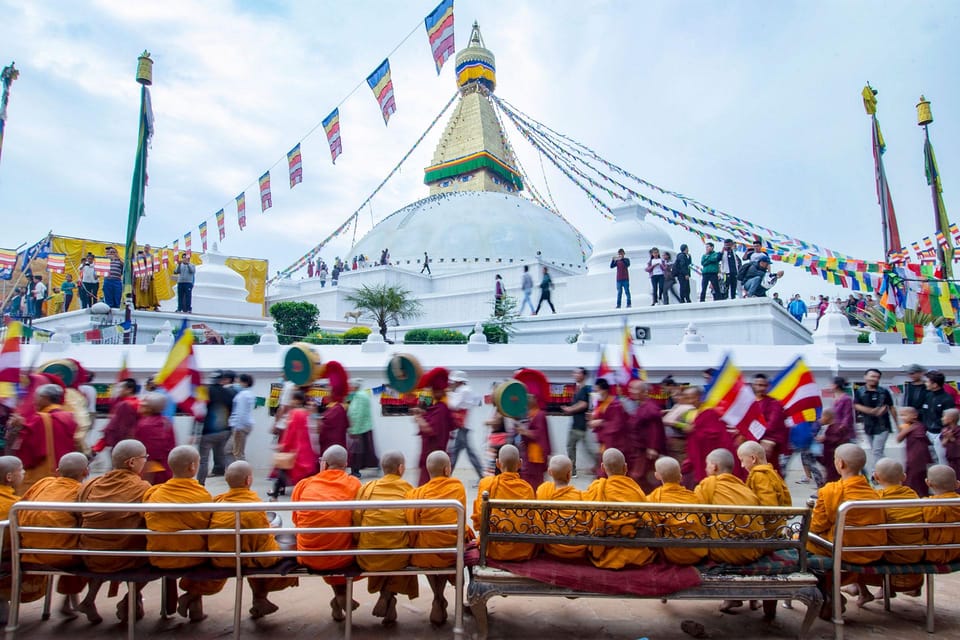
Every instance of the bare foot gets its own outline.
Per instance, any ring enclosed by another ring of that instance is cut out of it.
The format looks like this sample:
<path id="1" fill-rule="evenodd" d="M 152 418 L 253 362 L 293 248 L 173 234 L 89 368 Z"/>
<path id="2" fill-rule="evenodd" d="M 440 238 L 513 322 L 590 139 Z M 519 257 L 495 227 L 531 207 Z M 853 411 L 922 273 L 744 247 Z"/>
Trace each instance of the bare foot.
<path id="1" fill-rule="evenodd" d="M 100 624 L 103 620 L 98 611 L 94 603 L 83 600 L 76 605 L 75 610 L 80 613 L 84 614 L 91 624 Z"/>
<path id="2" fill-rule="evenodd" d="M 257 619 L 276 612 L 280 608 L 274 603 L 265 598 L 255 598 L 249 611 L 251 618 Z"/>
<path id="3" fill-rule="evenodd" d="M 869 589 L 864 587 L 860 589 L 860 594 L 857 599 L 857 603 L 858 607 L 862 608 L 866 604 L 874 600 L 875 600 L 875 596 L 871 593 Z"/>
<path id="4" fill-rule="evenodd" d="M 447 620 L 447 608 L 448 604 L 446 600 L 442 599 L 438 600 L 434 598 L 432 605 L 431 612 L 429 618 L 431 623 L 437 626 L 443 625 Z"/>
<path id="5" fill-rule="evenodd" d="M 733 609 L 739 608 L 743 606 L 743 600 L 724 600 L 719 610 L 724 613 L 734 613 Z"/>

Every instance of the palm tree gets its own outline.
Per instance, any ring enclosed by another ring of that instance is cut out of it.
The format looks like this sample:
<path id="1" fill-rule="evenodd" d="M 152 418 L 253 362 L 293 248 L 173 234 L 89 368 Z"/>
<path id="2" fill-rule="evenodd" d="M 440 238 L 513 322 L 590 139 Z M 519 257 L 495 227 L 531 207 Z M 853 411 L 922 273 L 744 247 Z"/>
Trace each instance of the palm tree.
<path id="1" fill-rule="evenodd" d="M 416 318 L 422 315 L 422 306 L 418 300 L 412 298 L 412 293 L 403 287 L 383 284 L 373 285 L 364 285 L 359 289 L 345 297 L 346 301 L 352 303 L 356 309 L 362 311 L 374 321 L 379 327 L 381 335 L 386 339 L 388 323 L 399 324 L 400 320 Z"/>

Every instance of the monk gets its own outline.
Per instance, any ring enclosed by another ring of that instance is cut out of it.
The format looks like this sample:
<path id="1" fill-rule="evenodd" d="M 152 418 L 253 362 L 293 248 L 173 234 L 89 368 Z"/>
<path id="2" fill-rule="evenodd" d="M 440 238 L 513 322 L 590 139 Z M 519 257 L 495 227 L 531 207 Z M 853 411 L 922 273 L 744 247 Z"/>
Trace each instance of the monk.
<path id="1" fill-rule="evenodd" d="M 117 395 L 111 408 L 109 420 L 103 431 L 101 447 L 113 447 L 121 440 L 133 438 L 138 418 L 137 382 L 132 378 L 128 378 L 115 383 L 114 388 Z"/>
<path id="2" fill-rule="evenodd" d="M 144 492 L 151 486 L 140 477 L 147 458 L 146 448 L 137 440 L 123 440 L 114 445 L 111 455 L 113 469 L 105 474 L 90 480 L 81 488 L 77 502 L 112 503 L 141 503 Z M 138 529 L 144 527 L 144 518 L 142 512 L 99 512 L 85 511 L 80 514 L 80 525 L 84 528 L 109 529 Z M 81 534 L 79 540 L 79 548 L 95 550 L 113 550 L 134 551 L 146 549 L 146 540 L 143 536 L 99 534 Z M 82 556 L 88 570 L 98 573 L 115 573 L 147 564 L 147 559 L 143 557 L 105 556 Z M 103 621 L 95 605 L 96 596 L 104 580 L 90 579 L 87 595 L 75 608 L 95 624 Z M 126 622 L 128 613 L 127 594 L 117 606 L 117 617 Z M 143 618 L 143 606 L 138 592 L 137 618 Z"/>
<path id="3" fill-rule="evenodd" d="M 700 504 L 717 505 L 760 506 L 759 498 L 734 474 L 734 456 L 728 449 L 715 449 L 706 456 L 706 478 L 698 484 L 694 492 Z M 731 564 L 747 564 L 755 561 L 764 553 L 760 550 L 745 548 L 738 549 L 718 548 L 709 550 L 709 558 L 715 562 Z M 759 537 L 764 530 L 763 522 L 758 519 L 747 516 L 736 517 L 736 537 Z M 722 539 L 726 532 L 711 526 L 711 538 Z M 722 515 L 720 520 L 729 520 L 732 516 Z"/>
<path id="4" fill-rule="evenodd" d="M 20 489 L 25 491 L 41 478 L 54 475 L 56 465 L 62 456 L 75 450 L 75 439 L 76 423 L 73 415 L 62 406 L 64 395 L 63 388 L 55 384 L 42 384 L 33 393 L 31 412 L 28 417 L 23 418 L 16 413 L 10 420 L 10 424 L 17 433 L 10 447 L 11 452 L 19 458 L 25 470 L 25 476 Z"/>
<path id="5" fill-rule="evenodd" d="M 458 500 L 466 509 L 466 493 L 462 481 L 451 477 L 452 472 L 450 458 L 445 451 L 434 451 L 427 456 L 427 468 L 431 478 L 429 482 L 408 492 L 405 499 L 416 500 Z M 453 573 L 445 575 L 425 575 L 433 593 L 430 623 L 439 626 L 447 621 L 447 601 L 443 595 L 447 582 L 453 583 L 455 577 Z M 433 508 L 406 509 L 406 523 L 412 525 L 428 525 L 457 524 L 457 514 L 453 509 Z M 451 548 L 457 545 L 457 533 L 449 531 L 410 532 L 410 544 L 412 548 Z M 411 566 L 429 568 L 455 567 L 456 559 L 453 554 L 412 554 L 410 561 Z M 466 523 L 463 535 L 465 541 L 473 540 L 474 533 Z"/>
<path id="6" fill-rule="evenodd" d="M 335 397 L 331 396 L 331 400 L 320 417 L 319 432 L 319 442 L 321 450 L 325 450 L 333 445 L 346 446 L 347 442 L 347 434 L 350 424 L 347 415 L 347 410 L 342 397 L 338 395 Z"/>
<path id="7" fill-rule="evenodd" d="M 217 495 L 212 501 L 219 503 L 261 503 L 260 497 L 250 489 L 253 479 L 253 468 L 245 461 L 235 461 L 226 468 L 224 478 L 229 488 L 227 492 Z M 299 585 L 298 578 L 277 578 L 249 577 L 247 580 L 253 594 L 252 606 L 249 610 L 250 616 L 255 619 L 274 613 L 279 607 L 268 599 L 268 593 Z M 241 535 L 241 548 L 242 552 L 265 552 L 278 551 L 280 547 L 273 535 L 265 533 Z M 270 524 L 265 512 L 245 511 L 240 514 L 240 528 L 245 529 L 268 529 Z M 233 535 L 212 535 L 207 538 L 209 551 L 234 552 L 236 547 Z M 209 527 L 217 529 L 232 529 L 235 525 L 235 514 L 228 512 L 214 512 Z M 242 560 L 243 566 L 247 568 L 265 568 L 273 566 L 280 561 L 280 557 L 264 556 Z M 236 568 L 235 560 L 228 558 L 212 558 L 212 564 L 217 567 Z"/>
<path id="8" fill-rule="evenodd" d="M 767 460 L 765 448 L 759 442 L 747 441 L 740 445 L 736 452 L 741 464 L 748 473 L 746 485 L 757 497 L 761 506 L 784 507 L 792 507 L 792 499 L 789 489 L 781 476 Z M 767 531 L 771 534 L 776 534 L 786 523 L 782 520 L 768 523 Z"/>
<path id="9" fill-rule="evenodd" d="M 703 410 L 697 410 L 688 434 L 686 457 L 682 465 L 682 471 L 688 488 L 694 487 L 707 477 L 707 455 L 717 449 L 726 449 L 732 452 L 736 447 L 734 434 L 722 419 L 718 410 L 710 408 Z M 701 395 L 699 387 L 691 387 L 684 392 L 685 401 L 696 407 L 700 406 Z M 737 467 L 736 462 L 732 474 L 743 480 L 742 470 Z"/>
<path id="10" fill-rule="evenodd" d="M 426 464 L 426 460 L 430 453 L 437 450 L 446 450 L 450 435 L 456 428 L 453 413 L 445 401 L 447 382 L 447 375 L 435 374 L 432 383 L 433 403 L 425 411 L 417 408 L 413 411 L 421 443 L 421 449 L 419 461 L 420 474 L 418 484 L 422 485 L 427 483 L 430 479 Z"/>
<path id="11" fill-rule="evenodd" d="M 629 429 L 628 416 L 622 404 L 616 396 L 612 393 L 611 386 L 605 378 L 597 378 L 595 385 L 599 398 L 598 403 L 592 414 L 588 424 L 594 431 L 600 446 L 601 452 L 609 448 L 615 448 L 621 451 L 630 451 L 632 438 Z"/>
<path id="12" fill-rule="evenodd" d="M 35 483 L 24 495 L 21 501 L 77 503 L 82 483 L 88 476 L 88 459 L 83 453 L 73 452 L 65 455 L 60 459 L 57 469 L 58 476 L 46 477 Z M 23 511 L 18 519 L 21 526 L 36 527 L 75 528 L 79 525 L 79 514 L 63 511 Z M 24 532 L 21 536 L 22 547 L 68 550 L 78 548 L 78 536 L 74 534 L 41 534 Z M 67 595 L 60 612 L 69 617 L 76 617 L 74 597 L 86 581 L 70 576 L 62 576 L 59 581 L 59 592 Z M 78 565 L 78 557 L 65 554 L 29 554 L 23 556 L 22 561 L 61 568 L 69 568 Z M 45 591 L 47 576 L 26 576 L 24 582 L 39 582 Z"/>
<path id="13" fill-rule="evenodd" d="M 143 472 L 144 478 L 152 484 L 160 484 L 171 478 L 172 474 L 167 462 L 169 454 L 176 445 L 176 438 L 173 426 L 169 419 L 163 415 L 168 399 L 162 394 L 154 392 L 146 394 L 140 401 L 138 409 L 139 415 L 133 433 L 133 438 L 143 443 L 147 450 L 148 459 Z"/>
<path id="14" fill-rule="evenodd" d="M 171 451 L 167 461 L 174 477 L 164 483 L 150 487 L 145 493 L 143 503 L 169 503 L 184 504 L 213 502 L 212 496 L 196 479 L 200 463 L 200 455 L 192 445 L 180 445 Z M 225 580 L 198 580 L 184 576 L 180 581 L 180 588 L 186 592 L 177 599 L 177 613 L 193 622 L 199 622 L 205 618 L 202 606 L 202 597 L 216 594 L 224 587 Z M 149 512 L 145 514 L 146 525 L 151 531 L 164 532 L 210 529 L 212 513 L 197 511 L 177 512 Z M 175 551 L 185 553 L 207 551 L 207 537 L 199 534 L 187 536 L 148 536 L 147 550 L 153 552 Z M 163 569 L 178 569 L 194 567 L 206 563 L 206 558 L 184 555 L 180 557 L 162 556 L 151 556 L 150 561 L 153 566 Z"/>
<path id="15" fill-rule="evenodd" d="M 7 520 L 11 506 L 20 499 L 17 492 L 23 482 L 25 472 L 21 461 L 16 456 L 0 456 L 0 520 Z M 21 586 L 21 602 L 30 602 L 42 598 L 46 592 L 46 580 L 24 580 Z M 7 576 L 0 579 L 0 616 L 6 619 L 11 592 L 11 578 Z M 5 529 L 3 533 L 3 562 L 10 562 L 10 537 L 9 530 Z"/>
<path id="16" fill-rule="evenodd" d="M 943 429 L 940 435 L 941 441 L 944 447 L 947 464 L 953 468 L 956 473 L 960 474 L 960 410 L 953 408 L 944 411 L 941 418 Z"/>
<path id="17" fill-rule="evenodd" d="M 297 483 L 291 497 L 291 501 L 318 502 L 350 501 L 354 499 L 361 487 L 360 481 L 347 472 L 348 452 L 343 446 L 333 445 L 323 452 L 320 464 L 320 472 Z M 297 549 L 304 551 L 350 550 L 354 547 L 351 533 L 305 533 L 297 535 Z M 352 513 L 348 510 L 311 511 L 293 511 L 294 526 L 312 528 L 352 526 Z M 319 570 L 331 570 L 350 566 L 354 560 L 351 554 L 330 556 L 299 556 L 298 561 L 305 566 Z M 345 621 L 346 587 L 343 578 L 324 578 L 333 589 L 334 597 L 330 602 L 332 616 L 335 621 Z M 359 604 L 353 601 L 350 608 L 355 609 Z"/>
<path id="18" fill-rule="evenodd" d="M 572 472 L 572 461 L 564 454 L 551 457 L 547 472 L 553 482 L 543 482 L 536 490 L 536 499 L 540 501 L 580 501 L 584 499 L 580 490 L 571 484 Z M 550 521 L 539 523 L 546 533 L 563 535 L 574 535 L 588 525 L 583 516 L 575 510 L 567 509 L 559 509 L 548 513 Z M 562 559 L 577 560 L 585 557 L 586 549 L 585 545 L 547 544 L 543 548 L 547 554 Z"/>
<path id="19" fill-rule="evenodd" d="M 786 416 L 782 403 L 766 394 L 769 388 L 769 381 L 764 374 L 757 374 L 754 378 L 751 385 L 756 398 L 755 406 L 762 417 L 765 430 L 759 441 L 766 451 L 768 459 L 776 472 L 781 474 L 780 463 L 780 456 L 785 456 L 790 454 L 789 438 L 790 432 L 786 424 Z"/>
<path id="20" fill-rule="evenodd" d="M 551 453 L 551 449 L 548 426 L 545 412 L 540 409 L 538 398 L 531 393 L 528 397 L 528 406 L 527 421 L 519 423 L 517 429 L 522 439 L 522 448 L 521 453 L 523 464 L 520 475 L 535 491 L 543 482 L 548 460 Z"/>
<path id="21" fill-rule="evenodd" d="M 675 458 L 664 456 L 655 461 L 655 477 L 663 484 L 647 495 L 647 502 L 667 504 L 696 504 L 700 502 L 695 493 L 682 485 L 681 465 Z M 691 515 L 685 518 L 682 514 L 667 513 L 652 513 L 648 515 L 655 526 L 658 535 L 665 537 L 681 537 L 685 534 L 700 537 L 706 535 L 706 527 L 699 517 Z M 662 548 L 662 554 L 667 562 L 680 565 L 691 565 L 696 564 L 706 558 L 708 552 L 706 548 L 668 548 Z"/>
<path id="22" fill-rule="evenodd" d="M 403 479 L 405 460 L 400 451 L 388 451 L 382 455 L 380 465 L 384 475 L 380 478 L 371 481 L 362 487 L 356 496 L 356 500 L 367 501 L 403 500 L 413 487 Z M 374 576 L 368 578 L 368 593 L 379 593 L 379 598 L 373 610 L 373 616 L 382 618 L 382 625 L 392 625 L 397 621 L 396 594 L 405 594 L 412 600 L 419 595 L 418 578 L 414 575 Z M 406 549 L 410 547 L 409 535 L 406 531 L 361 533 L 356 537 L 358 549 Z M 394 526 L 407 524 L 405 511 L 398 509 L 361 509 L 353 512 L 353 526 Z M 404 569 L 410 564 L 410 554 L 357 556 L 357 563 L 364 571 L 384 571 Z"/>
<path id="23" fill-rule="evenodd" d="M 927 488 L 926 483 L 927 467 L 934 462 L 930 452 L 930 442 L 927 437 L 926 427 L 920 419 L 918 410 L 910 405 L 897 408 L 897 414 L 899 421 L 899 428 L 896 438 L 897 442 L 905 442 L 905 471 L 906 477 L 905 484 L 918 494 L 926 492 Z"/>
<path id="24" fill-rule="evenodd" d="M 490 499 L 513 500 L 535 500 L 535 494 L 531 486 L 518 475 L 521 462 L 519 451 L 514 445 L 504 445 L 498 452 L 497 466 L 500 471 L 499 475 L 483 477 L 480 481 L 473 509 L 472 519 L 474 527 L 479 530 L 482 517 L 482 496 L 487 492 Z M 487 545 L 487 555 L 493 560 L 526 560 L 534 556 L 535 544 L 528 543 L 498 542 Z M 511 512 L 497 512 L 492 515 L 503 519 L 516 520 L 510 524 L 505 523 L 499 526 L 491 521 L 490 526 L 505 531 L 515 530 L 522 522 L 517 515 Z"/>
<path id="25" fill-rule="evenodd" d="M 931 498 L 959 498 L 956 472 L 950 467 L 946 465 L 932 465 L 927 472 L 927 483 Z M 928 523 L 954 523 L 960 521 L 960 507 L 924 507 L 924 520 Z M 948 528 L 940 529 L 932 528 L 927 530 L 927 544 L 960 544 L 960 529 L 954 528 Z M 926 552 L 926 560 L 931 563 L 944 564 L 957 561 L 960 557 L 960 549 L 940 550 L 931 549 Z"/>
<path id="26" fill-rule="evenodd" d="M 635 379 L 628 383 L 628 394 L 636 404 L 635 410 L 628 416 L 629 430 L 633 439 L 629 474 L 641 487 L 646 492 L 654 490 L 657 486 L 654 467 L 654 463 L 659 456 L 666 454 L 666 434 L 660 406 L 649 397 L 649 383 Z"/>
<path id="27" fill-rule="evenodd" d="M 637 483 L 627 475 L 626 459 L 621 451 L 615 448 L 610 448 L 603 452 L 601 464 L 606 476 L 595 479 L 583 494 L 584 501 L 601 502 L 641 503 L 646 501 L 645 495 Z M 587 553 L 588 558 L 597 568 L 620 569 L 626 566 L 642 566 L 653 562 L 656 556 L 654 550 L 642 547 L 632 548 L 624 548 L 598 545 L 589 547 Z M 593 523 L 593 534 L 602 536 L 609 532 L 621 536 L 634 534 L 642 519 L 640 514 L 620 515 L 598 512 Z"/>
<path id="28" fill-rule="evenodd" d="M 821 433 L 814 438 L 823 444 L 823 452 L 821 458 L 826 471 L 825 478 L 826 482 L 833 482 L 841 479 L 834 464 L 835 452 L 838 447 L 843 444 L 852 442 L 857 438 L 854 429 L 850 426 L 837 420 L 835 412 L 831 409 L 823 409 L 819 421 Z"/>

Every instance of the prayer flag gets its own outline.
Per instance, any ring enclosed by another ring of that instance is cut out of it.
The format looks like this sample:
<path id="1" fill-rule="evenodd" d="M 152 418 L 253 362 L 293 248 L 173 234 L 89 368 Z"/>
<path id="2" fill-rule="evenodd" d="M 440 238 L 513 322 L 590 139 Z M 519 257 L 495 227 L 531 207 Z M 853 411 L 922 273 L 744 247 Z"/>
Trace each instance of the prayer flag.
<path id="1" fill-rule="evenodd" d="M 133 280 L 132 268 L 135 256 L 136 234 L 140 219 L 145 215 L 145 191 L 148 179 L 147 170 L 148 150 L 154 131 L 154 118 L 150 93 L 147 83 L 141 85 L 141 103 L 138 142 L 133 175 L 127 222 L 124 258 L 123 283 L 124 295 L 128 295 L 132 292 Z"/>
<path id="2" fill-rule="evenodd" d="M 173 243 L 173 252 L 178 258 L 180 253 L 179 248 L 179 240 L 175 240 Z"/>
<path id="3" fill-rule="evenodd" d="M 245 192 L 236 197 L 236 203 L 238 219 L 238 224 L 240 229 L 242 230 L 246 227 L 245 208 Z"/>
<path id="4" fill-rule="evenodd" d="M 776 376 L 770 383 L 769 396 L 781 402 L 787 416 L 788 424 L 792 425 L 815 422 L 819 418 L 822 407 L 822 401 L 819 388 L 812 373 L 801 357 L 797 357 L 794 361 Z"/>
<path id="5" fill-rule="evenodd" d="M 948 243 L 947 239 L 943 232 L 938 230 L 935 235 L 936 235 L 937 244 L 942 247 L 947 247 Z"/>
<path id="6" fill-rule="evenodd" d="M 885 172 L 883 161 L 883 155 L 885 151 L 885 144 L 876 115 L 876 93 L 867 85 L 862 92 L 865 105 L 869 103 L 871 107 L 867 108 L 868 113 L 871 117 L 872 145 L 875 164 L 875 178 L 878 200 L 881 210 L 881 215 L 885 258 L 889 258 L 890 253 L 902 245 L 891 194 Z M 870 99 L 866 98 L 869 93 Z"/>
<path id="7" fill-rule="evenodd" d="M 396 112 L 396 107 L 389 63 L 389 59 L 385 59 L 367 78 L 368 85 L 372 90 L 376 98 L 381 109 L 385 125 L 389 122 L 390 115 Z"/>
<path id="8" fill-rule="evenodd" d="M 109 275 L 111 266 L 109 258 L 105 257 L 94 257 L 94 265 L 95 271 L 98 276 L 105 276 Z"/>
<path id="9" fill-rule="evenodd" d="M 224 209 L 220 209 L 220 210 L 216 212 L 216 218 L 218 230 L 219 238 L 222 241 L 225 237 L 225 214 Z"/>
<path id="10" fill-rule="evenodd" d="M 288 152 L 287 156 L 289 171 L 290 186 L 291 190 L 296 184 L 302 183 L 302 161 L 300 143 L 299 143 Z"/>
<path id="11" fill-rule="evenodd" d="M 928 136 L 926 136 L 924 146 L 925 167 L 927 182 L 934 190 L 935 227 L 938 232 L 946 235 L 950 225 L 942 195 L 942 184 L 933 148 Z M 954 249 L 948 244 L 940 248 L 939 255 L 944 272 L 944 276 L 948 279 L 952 279 L 952 263 L 954 255 Z"/>
<path id="12" fill-rule="evenodd" d="M 0 352 L 0 383 L 9 383 L 16 385 L 20 379 L 20 346 L 23 336 L 23 324 L 17 321 L 11 321 L 6 327 L 6 331 Z M 16 398 L 15 392 L 12 397 Z"/>
<path id="13" fill-rule="evenodd" d="M 192 232 L 187 232 L 184 237 L 185 245 L 185 250 L 188 254 L 192 253 Z"/>
<path id="14" fill-rule="evenodd" d="M 949 226 L 949 231 L 953 238 L 956 244 L 960 244 L 960 227 L 955 223 L 951 223 Z"/>
<path id="15" fill-rule="evenodd" d="M 721 415 L 721 419 L 729 426 L 736 429 L 745 439 L 759 441 L 767 430 L 762 421 L 762 416 L 756 404 L 752 388 L 743 381 L 741 372 L 732 362 L 731 358 L 727 356 L 715 374 L 701 406 L 702 411 L 714 407 Z"/>
<path id="16" fill-rule="evenodd" d="M 206 220 L 200 223 L 199 227 L 201 242 L 202 251 L 206 252 L 208 247 L 207 238 L 208 238 L 207 227 L 208 226 Z"/>
<path id="17" fill-rule="evenodd" d="M 606 358 L 606 345 L 603 345 L 600 351 L 601 355 L 595 379 L 603 378 L 607 379 L 612 378 L 614 371 L 609 365 Z"/>
<path id="18" fill-rule="evenodd" d="M 332 160 L 334 164 L 337 158 L 342 152 L 342 146 L 340 133 L 339 110 L 337 107 L 321 122 L 324 129 L 330 149 Z"/>
<path id="19" fill-rule="evenodd" d="M 154 379 L 155 383 L 166 390 L 172 400 L 180 407 L 186 411 L 191 411 L 196 398 L 197 389 L 201 382 L 201 377 L 197 367 L 193 349 L 194 340 L 193 331 L 187 327 L 186 319 L 184 319 L 179 335 L 171 350 L 165 363 Z"/>
<path id="20" fill-rule="evenodd" d="M 161 263 L 163 269 L 169 269 L 171 261 L 170 258 L 170 250 L 161 250 Z"/>
<path id="21" fill-rule="evenodd" d="M 12 250 L 0 249 L 0 268 L 14 269 L 17 261 L 17 252 Z"/>
<path id="22" fill-rule="evenodd" d="M 646 375 L 641 366 L 633 350 L 633 342 L 629 327 L 624 322 L 622 337 L 622 370 L 619 381 L 624 387 L 624 393 L 626 390 L 626 386 L 632 379 L 646 379 Z"/>
<path id="23" fill-rule="evenodd" d="M 132 378 L 130 371 L 128 367 L 128 352 L 125 351 L 123 354 L 120 367 L 117 375 L 116 382 L 120 382 L 128 378 Z"/>
<path id="24" fill-rule="evenodd" d="M 65 273 L 65 261 L 66 257 L 65 254 L 48 254 L 47 261 L 47 270 L 53 273 Z"/>
<path id="25" fill-rule="evenodd" d="M 445 61 L 453 55 L 455 50 L 454 39 L 454 0 L 443 0 L 425 19 L 425 27 L 430 44 L 438 75 Z"/>
<path id="26" fill-rule="evenodd" d="M 261 204 L 261 209 L 263 213 L 267 209 L 272 207 L 271 187 L 270 178 L 270 172 L 268 171 L 259 178 L 259 184 Z"/>
<path id="27" fill-rule="evenodd" d="M 933 243 L 929 236 L 922 238 L 922 240 L 923 244 L 926 249 L 932 249 L 933 247 Z"/>

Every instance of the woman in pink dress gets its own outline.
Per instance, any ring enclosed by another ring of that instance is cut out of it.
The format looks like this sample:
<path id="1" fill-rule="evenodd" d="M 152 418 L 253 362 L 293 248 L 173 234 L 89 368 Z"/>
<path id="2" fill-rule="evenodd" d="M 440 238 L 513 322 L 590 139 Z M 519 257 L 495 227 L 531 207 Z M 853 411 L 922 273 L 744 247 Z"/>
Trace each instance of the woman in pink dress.
<path id="1" fill-rule="evenodd" d="M 304 392 L 300 390 L 292 392 L 291 404 L 292 408 L 287 415 L 287 426 L 282 435 L 276 451 L 295 454 L 294 465 L 289 469 L 274 469 L 272 476 L 275 480 L 273 491 L 267 493 L 271 498 L 275 498 L 283 494 L 287 485 L 295 485 L 301 480 L 317 473 L 317 465 L 318 455 L 315 451 L 311 439 L 309 424 L 309 410 L 304 407 L 306 398 Z"/>

